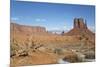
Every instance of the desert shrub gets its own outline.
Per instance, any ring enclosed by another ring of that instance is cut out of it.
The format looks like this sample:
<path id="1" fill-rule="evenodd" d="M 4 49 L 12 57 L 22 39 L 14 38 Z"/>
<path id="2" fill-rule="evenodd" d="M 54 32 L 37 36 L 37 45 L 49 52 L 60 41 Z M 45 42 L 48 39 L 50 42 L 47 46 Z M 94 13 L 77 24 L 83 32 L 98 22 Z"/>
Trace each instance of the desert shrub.
<path id="1" fill-rule="evenodd" d="M 84 54 L 86 55 L 85 58 L 90 59 L 95 59 L 95 52 L 93 51 L 89 51 Z"/>
<path id="2" fill-rule="evenodd" d="M 19 57 L 24 57 L 29 55 L 27 51 L 23 50 L 21 50 L 23 51 L 19 53 Z"/>
<path id="3" fill-rule="evenodd" d="M 10 57 L 12 57 L 16 55 L 15 50 L 11 50 L 10 53 Z"/>
<path id="4" fill-rule="evenodd" d="M 11 43 L 10 48 L 10 55 L 11 57 L 16 55 L 16 50 L 17 52 L 19 48 L 17 43 Z"/>
<path id="5" fill-rule="evenodd" d="M 55 53 L 59 55 L 63 53 L 63 50 L 60 48 L 55 48 L 54 50 L 54 54 Z"/>
<path id="6" fill-rule="evenodd" d="M 28 55 L 28 51 L 26 47 L 28 46 L 25 46 L 25 43 L 23 47 L 22 44 L 20 44 L 12 42 L 10 46 L 10 55 L 11 57 L 16 56 L 27 56 Z"/>
<path id="7" fill-rule="evenodd" d="M 66 53 L 65 57 L 63 59 L 64 61 L 73 62 L 78 62 L 78 58 L 77 55 L 71 52 L 67 53 Z"/>
<path id="8" fill-rule="evenodd" d="M 33 40 L 29 46 L 32 50 L 36 45 Z"/>

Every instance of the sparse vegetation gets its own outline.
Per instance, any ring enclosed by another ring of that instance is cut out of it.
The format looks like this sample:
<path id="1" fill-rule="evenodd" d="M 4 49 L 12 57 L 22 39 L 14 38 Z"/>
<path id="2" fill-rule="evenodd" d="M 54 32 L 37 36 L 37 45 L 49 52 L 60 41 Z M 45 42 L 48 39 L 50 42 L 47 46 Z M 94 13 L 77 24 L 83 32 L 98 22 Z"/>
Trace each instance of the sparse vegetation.
<path id="1" fill-rule="evenodd" d="M 36 32 L 40 30 L 36 30 L 34 31 L 32 27 L 22 26 L 26 28 L 25 29 L 21 27 L 19 26 L 21 25 L 15 25 L 15 30 L 12 31 L 11 34 L 14 34 L 12 38 L 11 36 L 11 52 L 10 58 L 11 56 L 11 65 L 23 65 L 40 64 L 52 64 L 57 63 L 58 60 L 62 58 L 65 61 L 67 61 L 71 63 L 78 62 L 83 62 L 85 58 L 86 59 L 95 59 L 95 44 L 93 32 L 92 34 L 90 31 L 86 32 L 86 28 L 84 32 L 84 30 L 82 27 L 82 30 L 80 25 L 79 27 L 80 29 L 76 28 L 76 27 L 67 33 L 66 33 L 63 31 L 61 35 L 55 34 L 53 34 L 45 31 L 47 30 L 43 29 L 45 28 L 41 29 L 41 32 Z M 93 38 L 89 37 L 89 35 L 93 36 Z M 83 27 L 85 28 L 85 26 L 81 26 Z M 82 24 L 84 25 L 83 22 Z"/>

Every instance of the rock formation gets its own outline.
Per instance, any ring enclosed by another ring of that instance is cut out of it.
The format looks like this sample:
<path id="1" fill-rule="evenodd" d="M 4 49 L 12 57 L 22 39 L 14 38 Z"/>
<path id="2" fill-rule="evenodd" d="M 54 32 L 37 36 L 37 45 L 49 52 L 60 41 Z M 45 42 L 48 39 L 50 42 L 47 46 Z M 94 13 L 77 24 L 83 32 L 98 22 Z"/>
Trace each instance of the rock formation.
<path id="1" fill-rule="evenodd" d="M 87 29 L 87 25 L 86 20 L 84 24 L 84 20 L 81 18 L 75 18 L 74 21 L 74 28 Z"/>
<path id="2" fill-rule="evenodd" d="M 20 25 L 15 23 L 11 23 L 11 28 L 13 31 L 20 32 L 20 33 L 23 32 L 24 34 L 27 33 L 33 33 L 46 32 L 46 31 L 45 27 L 36 26 L 32 26 Z"/>
<path id="3" fill-rule="evenodd" d="M 74 21 L 73 29 L 72 29 L 68 32 L 63 34 L 63 35 L 74 36 L 85 36 L 91 39 L 92 37 L 93 39 L 95 34 L 88 29 L 87 25 L 86 20 L 85 20 L 82 18 L 75 18 Z"/>
<path id="4" fill-rule="evenodd" d="M 88 58 L 92 58 L 95 59 L 95 40 L 94 36 L 95 34 L 91 32 L 88 28 L 86 21 L 85 21 L 81 18 L 75 18 L 74 21 L 73 29 L 66 33 L 63 30 L 62 35 L 53 34 L 49 32 L 46 31 L 45 27 L 36 26 L 32 26 L 20 25 L 15 23 L 11 23 L 11 36 L 10 40 L 11 46 L 11 51 L 10 57 L 11 63 L 11 67 L 21 66 L 25 65 L 29 65 L 44 64 L 51 64 L 58 63 L 59 59 L 70 62 L 70 63 L 83 61 L 85 59 L 84 57 Z M 27 60 L 29 61 L 26 61 Z"/>

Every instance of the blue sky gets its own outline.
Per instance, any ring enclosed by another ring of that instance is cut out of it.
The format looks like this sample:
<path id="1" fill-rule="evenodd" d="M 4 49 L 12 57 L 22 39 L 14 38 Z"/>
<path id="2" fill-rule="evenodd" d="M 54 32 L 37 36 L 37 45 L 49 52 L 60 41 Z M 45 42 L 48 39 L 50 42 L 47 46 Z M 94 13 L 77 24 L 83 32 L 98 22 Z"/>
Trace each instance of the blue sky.
<path id="1" fill-rule="evenodd" d="M 94 29 L 95 27 L 95 8 L 94 6 L 84 5 L 78 5 L 66 4 L 48 3 L 32 2 L 27 2 L 17 1 L 13 0 L 12 2 L 11 0 L 11 21 L 15 21 L 17 23 L 26 25 L 37 26 L 41 26 L 46 27 L 47 30 L 68 30 L 72 28 L 73 24 L 73 19 L 76 18 L 83 18 L 87 20 L 87 23 L 90 28 L 90 29 Z"/>

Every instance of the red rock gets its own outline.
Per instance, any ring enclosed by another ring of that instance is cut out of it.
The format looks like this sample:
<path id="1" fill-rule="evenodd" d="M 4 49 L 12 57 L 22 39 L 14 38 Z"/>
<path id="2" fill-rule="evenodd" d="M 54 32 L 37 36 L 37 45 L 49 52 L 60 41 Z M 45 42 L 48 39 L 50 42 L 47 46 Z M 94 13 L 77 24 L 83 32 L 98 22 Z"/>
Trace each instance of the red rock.
<path id="1" fill-rule="evenodd" d="M 67 32 L 62 35 L 74 36 L 78 36 L 76 35 L 88 37 L 89 38 L 93 38 L 94 40 L 94 36 L 95 34 L 93 32 L 88 29 L 87 24 L 85 19 L 85 22 L 83 18 L 75 18 L 74 21 L 73 29 L 72 29 L 68 32 Z"/>
<path id="2" fill-rule="evenodd" d="M 18 33 L 28 34 L 37 33 L 45 33 L 46 32 L 46 28 L 45 27 L 37 26 L 32 26 L 20 25 L 15 23 L 11 23 L 11 32 L 15 33 L 13 32 Z"/>
<path id="3" fill-rule="evenodd" d="M 84 20 L 81 18 L 77 18 L 79 19 L 75 18 L 74 21 L 74 28 L 87 29 L 87 26 L 86 21 L 84 24 Z"/>

